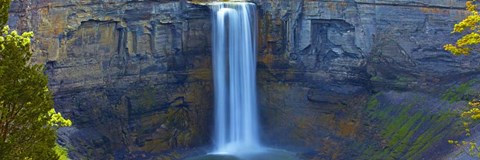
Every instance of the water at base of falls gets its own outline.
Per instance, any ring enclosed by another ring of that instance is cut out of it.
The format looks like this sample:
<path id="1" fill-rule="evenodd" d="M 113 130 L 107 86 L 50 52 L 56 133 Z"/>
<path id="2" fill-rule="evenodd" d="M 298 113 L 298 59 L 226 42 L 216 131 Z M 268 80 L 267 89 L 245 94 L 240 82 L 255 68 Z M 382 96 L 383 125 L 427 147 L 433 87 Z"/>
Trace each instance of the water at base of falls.
<path id="1" fill-rule="evenodd" d="M 199 156 L 197 157 L 188 158 L 185 160 L 300 160 L 300 159 L 296 157 L 295 153 L 286 151 L 285 150 L 271 149 L 264 149 L 264 151 L 263 152 L 253 153 L 244 154 L 238 155 L 239 154 L 233 155 L 212 154 L 211 154 Z"/>
<path id="2" fill-rule="evenodd" d="M 230 155 L 260 152 L 263 148 L 259 141 L 257 110 L 255 75 L 256 71 L 256 8 L 255 4 L 246 2 L 218 2 L 212 4 L 213 42 L 213 57 L 215 104 L 215 128 L 214 143 L 215 147 L 214 154 L 232 154 Z"/>

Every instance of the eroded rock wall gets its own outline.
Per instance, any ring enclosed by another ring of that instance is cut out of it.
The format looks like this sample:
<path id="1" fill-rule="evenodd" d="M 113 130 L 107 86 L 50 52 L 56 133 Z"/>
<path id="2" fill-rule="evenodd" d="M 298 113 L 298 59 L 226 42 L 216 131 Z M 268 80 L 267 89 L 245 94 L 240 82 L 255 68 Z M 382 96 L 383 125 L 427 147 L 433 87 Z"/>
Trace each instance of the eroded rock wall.
<path id="1" fill-rule="evenodd" d="M 371 158 L 373 154 L 379 159 L 417 159 L 443 156 L 451 147 L 444 141 L 456 135 L 454 127 L 455 117 L 451 110 L 459 108 L 471 93 L 462 92 L 456 93 L 460 98 L 448 103 L 444 95 L 452 94 L 448 90 L 478 77 L 478 54 L 467 57 L 455 57 L 444 51 L 442 46 L 447 43 L 452 43 L 459 35 L 450 35 L 453 25 L 466 16 L 464 1 L 446 0 L 435 1 L 419 0 L 384 1 L 380 0 L 322 1 L 255 1 L 259 6 L 260 23 L 259 82 L 260 99 L 265 138 L 268 143 L 279 146 L 286 145 L 302 146 L 313 150 L 305 155 L 305 159 L 340 159 Z M 429 117 L 425 119 L 419 118 L 411 122 L 403 117 Z M 378 104 L 371 104 L 374 98 L 379 98 Z M 368 109 L 368 101 L 374 109 Z"/>
<path id="2" fill-rule="evenodd" d="M 46 64 L 46 72 L 49 77 L 49 85 L 54 94 L 55 108 L 74 122 L 73 127 L 63 128 L 59 133 L 61 140 L 71 150 L 70 155 L 72 159 L 96 157 L 100 159 L 119 158 L 133 158 L 144 153 L 157 154 L 168 152 L 174 149 L 193 147 L 210 143 L 211 118 L 213 94 L 212 89 L 210 53 L 210 22 L 208 8 L 197 6 L 193 7 L 185 2 L 168 1 L 67 1 L 17 1 L 12 4 L 9 24 L 21 30 L 31 30 L 35 32 L 34 47 L 35 53 L 34 62 Z"/>
<path id="3" fill-rule="evenodd" d="M 454 57 L 442 50 L 443 44 L 453 42 L 455 37 L 450 35 L 453 24 L 465 17 L 463 0 L 253 0 L 258 6 L 259 23 L 257 76 L 263 140 L 268 145 L 297 149 L 305 159 L 345 159 L 379 154 L 381 159 L 396 158 L 416 158 L 442 156 L 435 148 L 447 146 L 442 139 L 452 134 L 445 129 L 450 123 L 428 131 L 428 127 L 444 121 L 446 107 L 436 107 L 438 111 L 433 112 L 428 104 L 435 106 L 456 106 L 460 104 L 446 104 L 443 92 L 452 86 L 465 83 L 478 74 L 478 56 Z M 60 130 L 61 143 L 72 149 L 70 154 L 72 158 L 98 157 L 102 159 L 115 158 L 123 159 L 155 157 L 179 149 L 185 149 L 211 144 L 213 91 L 211 73 L 210 14 L 207 6 L 195 5 L 183 0 L 156 0 L 134 1 L 127 0 L 75 1 L 42 0 L 34 1 L 23 0 L 12 3 L 9 25 L 21 30 L 33 30 L 36 34 L 34 44 L 35 54 L 34 61 L 46 65 L 51 88 L 54 93 L 57 110 L 73 120 L 74 126 Z M 421 151 L 410 152 L 405 146 L 420 145 L 415 140 L 422 136 L 421 141 L 437 141 L 416 147 Z M 416 118 L 421 125 L 414 125 L 403 116 L 419 116 L 416 112 L 431 119 Z M 442 137 L 428 137 L 434 131 Z M 402 128 L 408 129 L 388 130 L 388 126 Z M 417 97 L 433 99 L 429 101 L 419 101 Z M 389 121 L 387 115 L 401 120 Z M 180 158 L 175 154 L 171 154 L 170 158 Z M 398 135 L 391 132 L 407 132 Z M 395 107 L 411 107 L 406 109 L 399 109 Z"/>

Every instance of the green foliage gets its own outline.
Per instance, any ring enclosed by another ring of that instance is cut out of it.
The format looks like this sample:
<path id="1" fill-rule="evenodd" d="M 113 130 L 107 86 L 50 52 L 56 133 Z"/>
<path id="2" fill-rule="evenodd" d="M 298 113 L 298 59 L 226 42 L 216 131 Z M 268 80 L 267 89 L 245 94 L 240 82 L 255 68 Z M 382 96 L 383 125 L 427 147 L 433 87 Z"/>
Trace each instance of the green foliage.
<path id="1" fill-rule="evenodd" d="M 7 22 L 8 18 L 8 10 L 10 6 L 9 3 L 10 5 L 11 0 L 0 0 L 0 27 L 1 29 L 3 25 L 4 27 Z"/>
<path id="2" fill-rule="evenodd" d="M 480 101 L 476 100 L 473 100 L 468 103 L 468 109 L 462 112 L 461 117 L 463 121 L 463 125 L 465 134 L 467 137 L 471 136 L 471 131 L 469 126 L 480 119 Z M 466 153 L 467 153 L 473 157 L 475 157 L 480 158 L 480 148 L 475 141 L 462 141 L 460 144 L 458 140 L 448 140 L 448 143 L 451 144 L 461 147 L 463 146 L 467 146 L 468 150 Z"/>
<path id="3" fill-rule="evenodd" d="M 445 93 L 442 95 L 442 99 L 451 103 L 459 101 L 463 99 L 464 99 L 464 97 L 472 93 L 473 92 L 472 88 L 471 88 L 474 83 L 478 82 L 478 80 L 471 80 L 467 82 L 451 88 Z"/>
<path id="4" fill-rule="evenodd" d="M 0 37 L 0 159 L 57 159 L 61 156 L 55 151 L 56 143 L 56 134 L 55 132 L 58 127 L 69 126 L 72 122 L 63 118 L 60 113 L 55 112 L 53 108 L 53 97 L 47 86 L 48 81 L 47 76 L 43 74 L 44 70 L 43 65 L 34 65 L 30 64 L 30 59 L 32 55 L 30 48 L 30 40 L 33 36 L 33 32 L 26 32 L 19 35 L 15 30 L 11 31 L 8 26 L 3 26 L 7 20 L 8 16 L 7 12 L 10 0 L 0 0 Z"/>
<path id="5" fill-rule="evenodd" d="M 468 0 L 466 3 L 466 7 L 469 14 L 466 18 L 457 24 L 455 24 L 454 29 L 452 33 L 460 33 L 467 32 L 464 36 L 457 40 L 455 44 L 448 44 L 444 45 L 444 49 L 451 52 L 455 55 L 469 55 L 472 50 L 476 48 L 476 45 L 480 44 L 480 16 L 477 10 L 476 0 Z"/>
<path id="6" fill-rule="evenodd" d="M 480 44 L 480 15 L 477 9 L 477 0 L 468 0 L 466 3 L 466 9 L 471 14 L 463 20 L 457 24 L 455 24 L 453 33 L 458 33 L 467 32 L 467 34 L 462 37 L 454 44 L 446 44 L 443 48 L 455 55 L 468 55 L 474 49 L 478 49 L 478 45 Z M 467 137 L 471 135 L 471 131 L 469 125 L 474 122 L 478 121 L 480 118 L 480 101 L 474 99 L 468 103 L 467 109 L 461 113 L 461 117 L 463 121 L 464 130 Z M 458 146 L 467 146 L 469 154 L 473 157 L 480 158 L 480 149 L 475 141 L 464 141 L 463 140 L 461 144 L 458 140 L 448 140 L 448 143 Z M 461 96 L 460 94 L 453 92 L 446 95 L 448 102 L 456 101 L 460 100 L 459 96 Z M 467 90 L 470 86 L 463 86 L 461 85 L 457 91 Z M 452 97 L 454 98 L 447 98 Z"/>
<path id="7" fill-rule="evenodd" d="M 66 160 L 70 159 L 68 157 L 68 150 L 65 148 L 57 144 L 56 144 L 54 148 L 53 149 L 55 152 L 59 157 L 58 159 L 61 160 Z"/>

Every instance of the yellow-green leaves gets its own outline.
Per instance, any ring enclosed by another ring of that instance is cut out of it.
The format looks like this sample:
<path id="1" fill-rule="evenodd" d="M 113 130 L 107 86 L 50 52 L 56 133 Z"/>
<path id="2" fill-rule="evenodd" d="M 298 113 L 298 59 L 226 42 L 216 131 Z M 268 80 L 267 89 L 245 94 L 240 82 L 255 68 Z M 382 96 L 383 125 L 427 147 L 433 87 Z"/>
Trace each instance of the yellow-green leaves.
<path id="1" fill-rule="evenodd" d="M 480 101 L 473 100 L 475 101 L 471 101 L 468 103 L 469 109 L 470 110 L 464 111 L 461 115 L 462 117 L 466 117 L 470 118 L 474 120 L 476 120 L 480 119 Z"/>
<path id="2" fill-rule="evenodd" d="M 11 0 L 0 0 L 0 27 L 5 25 L 8 19 L 8 10 L 10 6 L 9 3 L 10 5 Z"/>
<path id="3" fill-rule="evenodd" d="M 30 40 L 33 36 L 32 32 L 19 33 L 5 25 L 8 15 L 7 10 L 10 4 L 10 0 L 0 0 L 0 159 L 58 159 L 66 156 L 65 152 L 60 153 L 55 150 L 56 144 L 56 130 L 60 127 L 73 125 L 71 121 L 66 119 L 59 113 L 53 109 L 54 104 L 52 94 L 48 87 L 48 79 L 44 72 L 45 71 L 43 65 L 31 64 L 32 51 L 30 47 Z"/>
<path id="4" fill-rule="evenodd" d="M 4 26 L 2 29 L 2 34 L 0 34 L 0 50 L 6 49 L 5 48 L 5 44 L 3 43 L 12 43 L 15 45 L 17 45 L 23 47 L 28 47 L 30 44 L 31 40 L 30 40 L 33 36 L 33 32 L 25 32 L 20 35 L 15 30 L 11 31 L 10 32 L 10 28 L 8 26 Z"/>
<path id="5" fill-rule="evenodd" d="M 455 145 L 460 146 L 460 145 L 459 141 L 452 140 L 448 140 L 449 145 L 450 144 L 454 144 Z"/>
<path id="6" fill-rule="evenodd" d="M 54 150 L 57 154 L 58 156 L 59 154 L 59 159 L 57 160 L 69 160 L 68 155 L 68 150 L 65 148 L 57 144 L 56 144 L 54 148 Z"/>
<path id="7" fill-rule="evenodd" d="M 455 44 L 447 44 L 443 46 L 445 50 L 450 52 L 455 55 L 468 55 L 476 45 L 480 44 L 480 16 L 477 10 L 477 5 L 475 5 L 475 0 L 470 0 L 466 2 L 466 8 L 468 12 L 469 10 L 469 16 L 468 16 L 463 20 L 457 24 L 455 24 L 452 33 L 461 33 L 466 32 L 468 33 L 461 38 L 457 40 Z"/>
<path id="8" fill-rule="evenodd" d="M 52 108 L 48 113 L 48 116 L 50 116 L 50 120 L 48 122 L 50 126 L 55 127 L 62 127 L 71 126 L 72 124 L 71 120 L 67 119 L 63 119 L 65 118 L 61 115 L 61 113 L 54 111 L 56 110 Z"/>
<path id="9" fill-rule="evenodd" d="M 455 55 L 469 55 L 476 47 L 476 46 L 480 44 L 480 16 L 477 10 L 476 0 L 468 0 L 466 3 L 466 8 L 470 15 L 460 22 L 454 25 L 453 33 L 460 33 L 467 32 L 464 36 L 457 40 L 455 44 L 448 44 L 444 45 L 444 49 L 450 52 Z M 480 101 L 475 100 L 468 102 L 468 110 L 462 112 L 461 117 L 463 117 L 466 122 L 463 122 L 464 130 L 466 136 L 471 136 L 471 130 L 469 126 L 469 122 L 474 121 L 480 119 Z M 480 147 L 478 147 L 476 142 L 472 141 L 470 142 L 462 141 L 461 145 L 468 146 L 469 155 L 475 156 L 480 159 Z M 453 144 L 457 146 L 461 146 L 459 142 L 452 140 L 448 140 L 448 144 Z"/>
<path id="10" fill-rule="evenodd" d="M 457 24 L 454 25 L 454 31 L 451 33 L 459 33 L 463 32 L 466 29 L 470 29 L 470 31 L 477 31 L 479 28 L 478 24 L 480 21 L 480 17 L 477 11 L 472 11 L 469 16 Z M 475 7 L 476 9 L 476 6 Z"/>
<path id="11" fill-rule="evenodd" d="M 469 54 L 471 49 L 469 48 L 463 47 L 459 47 L 452 44 L 448 44 L 444 46 L 444 50 L 446 50 L 450 52 L 455 55 L 467 55 Z"/>
<path id="12" fill-rule="evenodd" d="M 463 123 L 464 130 L 465 132 L 465 136 L 471 136 L 471 130 L 469 126 L 471 121 L 474 120 L 479 120 L 480 118 L 480 101 L 476 100 L 473 100 L 468 103 L 468 110 L 462 112 L 461 117 L 465 120 Z M 469 155 L 474 156 L 478 156 L 476 157 L 480 158 L 480 147 L 478 147 L 476 142 L 472 141 L 466 142 L 468 141 L 462 141 L 461 145 L 457 141 L 452 140 L 448 140 L 448 144 L 453 144 L 457 146 L 462 146 L 460 145 L 466 146 L 469 145 L 468 149 L 469 151 Z"/>
<path id="13" fill-rule="evenodd" d="M 476 5 L 473 3 L 475 0 L 471 1 L 467 1 L 466 3 L 466 7 L 468 11 L 472 12 L 476 12 L 477 5 Z"/>
<path id="14" fill-rule="evenodd" d="M 2 30 L 2 34 L 6 34 L 4 35 L 8 34 L 9 30 L 10 29 L 8 25 L 7 25 L 3 27 Z"/>

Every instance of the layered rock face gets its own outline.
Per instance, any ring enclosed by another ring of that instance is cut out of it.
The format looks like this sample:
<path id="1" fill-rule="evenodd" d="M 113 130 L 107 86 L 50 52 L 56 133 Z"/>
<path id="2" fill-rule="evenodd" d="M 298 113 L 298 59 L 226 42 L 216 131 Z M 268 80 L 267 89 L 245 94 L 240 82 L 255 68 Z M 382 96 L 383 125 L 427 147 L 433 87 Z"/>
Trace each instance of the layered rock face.
<path id="1" fill-rule="evenodd" d="M 463 99 L 450 96 L 453 92 L 461 97 L 467 92 L 456 92 L 456 83 L 471 87 L 464 83 L 478 75 L 478 56 L 464 57 L 454 57 L 442 50 L 443 44 L 454 41 L 455 36 L 450 35 L 453 25 L 466 16 L 463 8 L 464 1 L 401 1 L 359 0 L 350 1 L 256 1 L 260 6 L 259 14 L 263 17 L 260 26 L 261 39 L 259 58 L 259 75 L 260 91 L 266 138 L 270 144 L 306 146 L 315 150 L 310 154 L 306 154 L 306 159 L 348 159 L 353 157 L 369 159 L 373 156 L 377 159 L 417 159 L 441 156 L 449 149 L 445 141 L 453 135 L 454 115 L 448 115 L 453 107 L 459 108 L 463 103 L 454 103 Z M 279 139 L 277 135 L 287 135 Z M 449 98 L 452 103 L 446 103 Z"/>
<path id="2" fill-rule="evenodd" d="M 194 7 L 184 2 L 170 1 L 65 1 L 17 1 L 12 4 L 10 23 L 13 27 L 23 30 L 31 30 L 35 32 L 34 49 L 36 53 L 34 61 L 46 65 L 50 88 L 54 92 L 55 108 L 73 121 L 73 127 L 61 129 L 59 133 L 61 140 L 71 151 L 71 159 L 88 158 L 108 159 L 112 158 L 127 159 L 145 155 L 135 153 L 163 153 L 178 148 L 184 148 L 208 144 L 212 121 L 212 106 L 213 96 L 211 75 L 210 36 L 210 22 L 207 8 L 198 6 Z"/>
<path id="3" fill-rule="evenodd" d="M 443 44 L 453 42 L 456 37 L 450 35 L 453 24 L 465 17 L 464 1 L 458 0 L 297 0 L 252 0 L 258 7 L 259 23 L 257 76 L 261 122 L 264 144 L 297 150 L 305 159 L 345 159 L 377 156 L 378 159 L 403 159 L 441 156 L 450 149 L 445 141 L 453 135 L 454 116 L 448 113 L 451 107 L 459 107 L 463 105 L 462 101 L 475 92 L 473 78 L 478 75 L 478 56 L 454 57 L 442 50 Z M 153 0 L 139 1 L 65 1 L 45 0 L 41 1 L 16 1 L 12 5 L 9 25 L 21 30 L 32 30 L 36 33 L 34 47 L 36 54 L 33 61 L 45 64 L 55 98 L 55 107 L 74 122 L 74 127 L 60 129 L 59 134 L 61 142 L 69 148 L 71 158 L 130 159 L 135 158 L 179 158 L 183 156 L 170 152 L 209 144 L 212 126 L 213 98 L 211 71 L 211 46 L 210 11 L 206 6 L 196 5 L 186 1 Z"/>

